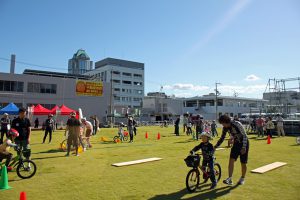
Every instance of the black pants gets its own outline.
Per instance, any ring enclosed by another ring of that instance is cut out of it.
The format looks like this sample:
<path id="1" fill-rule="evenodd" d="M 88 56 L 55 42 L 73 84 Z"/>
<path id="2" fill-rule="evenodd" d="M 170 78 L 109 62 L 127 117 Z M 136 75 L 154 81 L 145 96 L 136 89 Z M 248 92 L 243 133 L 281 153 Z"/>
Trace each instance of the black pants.
<path id="1" fill-rule="evenodd" d="M 51 142 L 52 138 L 52 129 L 50 128 L 46 128 L 45 133 L 43 140 L 43 144 L 44 143 L 47 137 L 47 136 L 49 132 L 49 144 Z"/>
<path id="2" fill-rule="evenodd" d="M 1 129 L 1 133 L 0 144 L 4 143 L 3 142 L 4 134 L 5 134 L 7 138 L 8 136 L 8 130 L 6 129 Z"/>
<path id="3" fill-rule="evenodd" d="M 202 132 L 202 130 L 201 126 L 196 126 L 196 137 L 197 141 L 199 138 L 199 134 L 203 133 Z"/>
<path id="4" fill-rule="evenodd" d="M 96 135 L 97 134 L 98 126 L 93 126 L 93 135 Z"/>
<path id="5" fill-rule="evenodd" d="M 133 127 L 132 126 L 128 126 L 128 130 L 130 137 L 130 141 L 133 141 Z"/>
<path id="6" fill-rule="evenodd" d="M 269 136 L 272 137 L 272 129 L 266 129 L 267 136 L 271 135 Z"/>
<path id="7" fill-rule="evenodd" d="M 179 133 L 179 125 L 175 125 L 175 133 L 178 137 Z"/>
<path id="8" fill-rule="evenodd" d="M 13 154 L 6 152 L 8 153 L 0 153 L 0 163 L 1 163 L 3 159 L 6 159 L 6 164 L 4 164 L 8 167 L 11 160 L 13 156 Z"/>
<path id="9" fill-rule="evenodd" d="M 133 130 L 135 137 L 137 133 L 137 131 L 136 127 L 133 127 Z"/>

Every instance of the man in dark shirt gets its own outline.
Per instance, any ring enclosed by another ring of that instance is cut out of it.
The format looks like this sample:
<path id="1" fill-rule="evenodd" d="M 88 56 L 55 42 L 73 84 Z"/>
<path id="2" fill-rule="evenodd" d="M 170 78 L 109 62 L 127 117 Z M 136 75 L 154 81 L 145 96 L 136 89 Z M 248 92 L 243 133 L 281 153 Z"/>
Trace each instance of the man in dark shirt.
<path id="1" fill-rule="evenodd" d="M 234 143 L 231 149 L 229 164 L 228 171 L 229 169 L 229 177 L 225 180 L 222 182 L 229 185 L 233 185 L 232 178 L 234 166 L 234 163 L 240 155 L 240 159 L 242 171 L 242 175 L 238 183 L 238 184 L 243 185 L 245 181 L 244 181 L 247 169 L 248 154 L 249 148 L 249 141 L 246 133 L 241 123 L 237 121 L 231 121 L 230 117 L 226 115 L 222 115 L 219 119 L 219 123 L 223 125 L 223 129 L 221 137 L 215 146 L 215 148 L 219 147 L 221 145 L 225 138 L 227 132 L 229 132 L 234 141 Z"/>
<path id="2" fill-rule="evenodd" d="M 66 156 L 70 156 L 69 155 L 71 148 L 72 143 L 75 148 L 76 156 L 79 156 L 78 151 L 78 143 L 80 132 L 80 122 L 79 120 L 75 118 L 77 113 L 73 112 L 69 115 L 72 117 L 68 119 L 67 123 L 66 132 L 68 132 L 67 148 L 67 152 Z"/>
<path id="3" fill-rule="evenodd" d="M 53 115 L 51 114 L 49 114 L 48 117 L 49 118 L 45 120 L 45 134 L 43 140 L 43 142 L 44 144 L 48 134 L 49 132 L 49 142 L 50 144 L 52 139 L 52 135 L 54 124 L 54 120 L 52 119 Z"/>
<path id="4" fill-rule="evenodd" d="M 30 122 L 28 118 L 26 118 L 26 109 L 24 108 L 20 108 L 19 111 L 19 116 L 12 121 L 12 128 L 16 129 L 19 133 L 19 136 L 15 138 L 15 143 L 20 146 L 21 149 L 25 158 L 28 159 L 29 159 L 31 154 L 30 143 L 30 138 L 31 130 L 30 126 L 31 126 Z"/>
<path id="5" fill-rule="evenodd" d="M 175 125 L 175 131 L 174 132 L 176 136 L 179 136 L 179 128 L 180 118 L 178 117 L 175 122 L 174 127 Z"/>
<path id="6" fill-rule="evenodd" d="M 1 133 L 0 144 L 4 143 L 3 142 L 4 133 L 6 136 L 7 139 L 8 137 L 8 125 L 10 125 L 10 120 L 8 116 L 10 116 L 6 113 L 4 113 L 3 116 L 3 118 L 1 118 Z"/>

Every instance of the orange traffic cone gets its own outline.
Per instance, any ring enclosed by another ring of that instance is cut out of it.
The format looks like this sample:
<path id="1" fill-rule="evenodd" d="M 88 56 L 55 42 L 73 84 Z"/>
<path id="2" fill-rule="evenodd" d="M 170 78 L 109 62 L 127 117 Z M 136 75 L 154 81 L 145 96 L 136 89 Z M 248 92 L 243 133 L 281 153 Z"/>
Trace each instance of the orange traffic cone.
<path id="1" fill-rule="evenodd" d="M 146 131 L 145 136 L 145 138 L 148 139 L 148 133 Z"/>
<path id="2" fill-rule="evenodd" d="M 267 140 L 267 144 L 271 144 L 271 139 L 270 135 L 268 135 Z"/>
<path id="3" fill-rule="evenodd" d="M 26 197 L 26 193 L 25 192 L 21 192 L 20 195 L 20 200 L 26 200 L 27 198 Z"/>
<path id="4" fill-rule="evenodd" d="M 160 140 L 160 133 L 158 132 L 157 136 L 157 140 Z"/>

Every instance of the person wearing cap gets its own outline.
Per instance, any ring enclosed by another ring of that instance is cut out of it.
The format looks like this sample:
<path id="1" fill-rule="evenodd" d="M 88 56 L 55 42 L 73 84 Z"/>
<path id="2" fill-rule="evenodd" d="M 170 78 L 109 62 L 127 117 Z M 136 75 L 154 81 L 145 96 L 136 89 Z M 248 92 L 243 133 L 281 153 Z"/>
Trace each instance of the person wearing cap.
<path id="1" fill-rule="evenodd" d="M 130 116 L 128 119 L 128 123 L 127 126 L 130 137 L 130 141 L 128 142 L 132 143 L 133 141 L 133 127 L 135 126 L 135 122 L 133 118 L 133 117 Z"/>
<path id="2" fill-rule="evenodd" d="M 92 146 L 90 142 L 90 138 L 93 132 L 93 126 L 91 122 L 87 121 L 85 117 L 81 119 L 82 124 L 84 129 L 83 132 L 84 133 L 85 133 L 86 140 L 89 147 L 90 149 Z"/>
<path id="3" fill-rule="evenodd" d="M 49 132 L 49 143 L 51 143 L 52 138 L 52 134 L 54 126 L 54 120 L 52 119 L 53 115 L 51 114 L 48 115 L 48 119 L 46 119 L 44 123 L 45 125 L 45 132 L 43 140 L 43 144 L 44 144 L 48 134 Z"/>
<path id="4" fill-rule="evenodd" d="M 15 140 L 16 144 L 21 147 L 21 151 L 26 159 L 30 159 L 31 151 L 30 144 L 31 126 L 30 121 L 26 116 L 26 109 L 24 108 L 20 108 L 18 117 L 13 120 L 12 123 L 12 128 L 18 131 L 19 135 Z"/>
<path id="5" fill-rule="evenodd" d="M 5 160 L 6 158 L 6 162 L 5 164 L 9 172 L 12 168 L 9 165 L 10 162 L 13 156 L 13 154 L 9 152 L 11 146 L 12 147 L 17 147 L 17 145 L 12 142 L 15 138 L 19 136 L 19 133 L 14 129 L 10 129 L 8 132 L 7 136 L 8 136 L 5 140 L 3 144 L 0 145 L 0 164 L 4 158 Z"/>
<path id="6" fill-rule="evenodd" d="M 6 135 L 6 139 L 8 136 L 8 131 L 10 123 L 9 115 L 6 113 L 4 113 L 2 118 L 1 119 L 0 124 L 1 122 L 1 133 L 0 144 L 4 143 L 3 142 L 4 135 Z"/>
<path id="7" fill-rule="evenodd" d="M 210 189 L 212 189 L 216 188 L 217 184 L 216 177 L 215 179 L 214 164 L 214 151 L 215 151 L 213 146 L 209 141 L 212 137 L 210 133 L 208 132 L 204 132 L 200 135 L 202 142 L 191 150 L 190 153 L 193 154 L 198 151 L 201 150 L 203 158 L 202 165 L 203 167 L 207 167 L 207 165 L 208 165 L 210 173 L 210 179 L 212 183 Z"/>
<path id="8" fill-rule="evenodd" d="M 228 178 L 227 178 L 222 182 L 225 184 L 229 185 L 233 185 L 232 177 L 234 168 L 234 164 L 238 157 L 240 157 L 241 167 L 242 174 L 238 182 L 239 185 L 243 185 L 245 182 L 245 177 L 247 169 L 247 165 L 249 148 L 249 142 L 248 137 L 244 128 L 242 124 L 238 121 L 231 120 L 231 118 L 227 115 L 221 115 L 219 119 L 219 123 L 223 125 L 222 135 L 221 136 L 214 148 L 218 148 L 223 142 L 226 136 L 227 132 L 229 132 L 231 137 L 233 138 L 233 144 L 231 149 L 229 162 L 228 169 Z"/>
<path id="9" fill-rule="evenodd" d="M 75 118 L 77 113 L 73 112 L 69 115 L 72 116 L 68 119 L 67 123 L 66 132 L 68 132 L 67 148 L 67 152 L 66 156 L 69 156 L 71 148 L 72 143 L 75 148 L 76 156 L 79 156 L 78 151 L 78 140 L 80 133 L 80 122 L 79 120 Z"/>

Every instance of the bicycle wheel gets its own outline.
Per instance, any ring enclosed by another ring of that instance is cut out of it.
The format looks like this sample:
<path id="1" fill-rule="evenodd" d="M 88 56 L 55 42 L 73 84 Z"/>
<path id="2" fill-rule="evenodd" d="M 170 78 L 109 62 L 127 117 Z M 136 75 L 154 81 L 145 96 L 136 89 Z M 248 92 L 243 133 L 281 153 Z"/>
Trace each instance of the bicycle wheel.
<path id="1" fill-rule="evenodd" d="M 125 141 L 129 140 L 128 139 L 128 136 L 124 136 L 123 139 Z"/>
<path id="2" fill-rule="evenodd" d="M 113 140 L 116 144 L 116 142 L 119 138 L 119 136 L 114 136 Z"/>
<path id="3" fill-rule="evenodd" d="M 299 146 L 300 144 L 300 137 L 297 137 L 296 140 L 296 142 Z"/>
<path id="4" fill-rule="evenodd" d="M 33 161 L 29 160 L 24 160 L 18 164 L 17 168 L 16 172 L 17 170 L 17 174 L 20 178 L 24 179 L 27 179 L 33 177 L 35 174 L 37 169 L 36 165 Z"/>
<path id="5" fill-rule="evenodd" d="M 65 141 L 64 139 L 60 145 L 61 149 L 65 152 L 67 151 L 67 141 L 65 138 Z"/>
<path id="6" fill-rule="evenodd" d="M 186 177 L 186 187 L 189 192 L 194 192 L 197 188 L 199 184 L 200 178 L 200 174 L 198 169 L 193 169 L 189 171 Z"/>
<path id="7" fill-rule="evenodd" d="M 217 183 L 221 178 L 221 168 L 220 164 L 216 163 L 214 165 L 215 176 Z"/>

